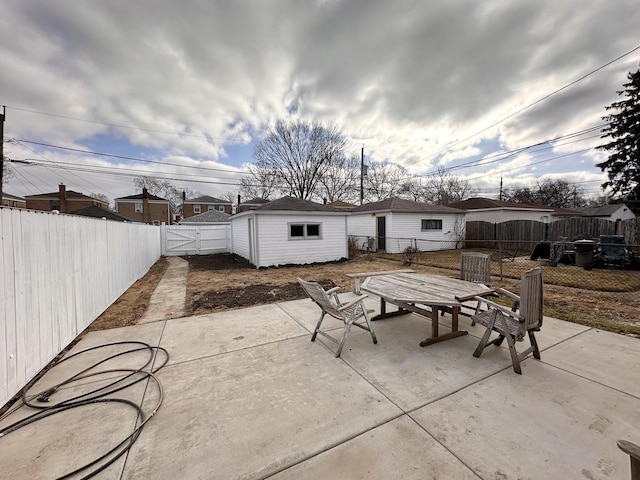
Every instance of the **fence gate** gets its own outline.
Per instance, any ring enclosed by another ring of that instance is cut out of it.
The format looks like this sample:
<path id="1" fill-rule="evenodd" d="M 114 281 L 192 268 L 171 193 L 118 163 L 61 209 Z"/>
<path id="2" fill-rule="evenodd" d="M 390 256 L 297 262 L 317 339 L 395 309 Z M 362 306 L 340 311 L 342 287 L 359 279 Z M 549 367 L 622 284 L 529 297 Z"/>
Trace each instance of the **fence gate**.
<path id="1" fill-rule="evenodd" d="M 162 254 L 168 256 L 193 255 L 204 255 L 230 252 L 230 225 L 180 225 L 162 226 Z"/>

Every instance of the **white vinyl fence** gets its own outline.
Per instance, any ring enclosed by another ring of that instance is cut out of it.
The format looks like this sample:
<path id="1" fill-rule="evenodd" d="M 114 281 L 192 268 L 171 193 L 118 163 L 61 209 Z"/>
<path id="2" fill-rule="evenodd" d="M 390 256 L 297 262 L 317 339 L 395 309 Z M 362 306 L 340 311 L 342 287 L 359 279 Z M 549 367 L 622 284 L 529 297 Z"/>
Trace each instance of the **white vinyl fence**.
<path id="1" fill-rule="evenodd" d="M 139 278 L 143 276 L 161 256 L 160 228 L 156 226 L 116 222 L 99 219 L 6 208 L 0 208 L 0 407 L 15 394 Z"/>
<path id="2" fill-rule="evenodd" d="M 208 225 L 184 224 L 184 225 L 161 225 L 162 237 L 162 255 L 170 256 L 191 255 L 205 255 L 231 252 L 231 228 L 230 224 Z"/>

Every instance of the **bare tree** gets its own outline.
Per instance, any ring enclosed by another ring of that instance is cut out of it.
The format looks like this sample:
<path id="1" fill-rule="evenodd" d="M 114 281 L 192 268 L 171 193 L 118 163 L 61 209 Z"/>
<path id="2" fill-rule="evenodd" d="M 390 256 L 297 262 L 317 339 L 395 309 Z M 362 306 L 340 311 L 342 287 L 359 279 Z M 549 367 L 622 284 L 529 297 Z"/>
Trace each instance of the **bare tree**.
<path id="1" fill-rule="evenodd" d="M 99 193 L 91 193 L 90 196 L 94 198 L 105 202 L 109 205 L 110 201 L 110 200 L 105 194 Z"/>
<path id="2" fill-rule="evenodd" d="M 325 126 L 317 122 L 312 123 L 299 120 L 289 122 L 280 119 L 275 125 L 269 128 L 266 137 L 259 142 L 254 148 L 253 155 L 256 160 L 255 166 L 265 170 L 276 176 L 276 184 L 282 184 L 286 189 L 285 193 L 301 199 L 309 199 L 317 194 L 316 188 L 327 168 L 335 159 L 344 154 L 346 140 L 335 125 Z"/>
<path id="3" fill-rule="evenodd" d="M 398 196 L 403 193 L 403 187 L 410 178 L 408 170 L 403 166 L 393 163 L 385 161 L 386 162 L 372 162 L 368 170 L 368 174 L 365 178 L 365 196 L 368 201 L 376 201 L 381 200 L 395 196 Z"/>
<path id="4" fill-rule="evenodd" d="M 168 180 L 156 177 L 136 176 L 133 180 L 135 187 L 140 190 L 146 188 L 149 193 L 165 199 L 169 201 L 173 213 L 180 213 L 183 200 L 181 191 L 179 190 Z"/>
<path id="5" fill-rule="evenodd" d="M 240 193 L 242 197 L 247 199 L 258 198 L 268 199 L 280 195 L 283 189 L 279 177 L 269 168 L 256 165 L 249 165 L 249 174 L 242 178 L 240 182 Z"/>
<path id="6" fill-rule="evenodd" d="M 537 180 L 532 187 L 523 187 L 512 190 L 507 190 L 505 194 L 506 200 L 521 203 L 531 203 L 554 207 L 565 208 L 574 208 L 585 205 L 587 201 L 584 194 L 584 190 L 581 186 L 570 183 L 564 180 L 558 179 L 554 180 L 548 179 Z"/>
<path id="7" fill-rule="evenodd" d="M 463 200 L 473 195 L 474 191 L 467 180 L 450 174 L 446 168 L 440 166 L 435 173 L 424 179 L 424 194 L 423 201 L 439 205 L 445 205 Z"/>
<path id="8" fill-rule="evenodd" d="M 329 202 L 342 201 L 355 202 L 359 197 L 360 165 L 361 160 L 357 154 L 353 154 L 349 156 L 340 153 L 336 155 L 325 169 L 323 174 L 319 180 L 320 186 L 320 195 Z"/>

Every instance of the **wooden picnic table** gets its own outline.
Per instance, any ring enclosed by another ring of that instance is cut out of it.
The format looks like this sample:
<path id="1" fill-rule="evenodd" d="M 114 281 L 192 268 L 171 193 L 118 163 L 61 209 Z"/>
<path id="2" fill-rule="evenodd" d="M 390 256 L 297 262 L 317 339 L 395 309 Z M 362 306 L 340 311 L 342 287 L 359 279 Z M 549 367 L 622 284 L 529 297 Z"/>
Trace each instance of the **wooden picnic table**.
<path id="1" fill-rule="evenodd" d="M 491 289 L 482 284 L 436 275 L 424 274 L 399 273 L 386 275 L 368 277 L 361 285 L 361 290 L 379 296 L 381 300 L 381 313 L 374 320 L 412 312 L 430 318 L 432 326 L 432 335 L 419 344 L 425 346 L 461 336 L 469 332 L 458 330 L 458 317 L 462 304 L 466 301 L 471 300 L 476 296 L 490 296 L 496 289 Z M 439 311 L 450 313 L 452 317 L 452 323 L 451 332 L 439 335 L 438 317 Z M 398 311 L 386 313 L 386 303 L 390 303 L 399 307 Z"/>

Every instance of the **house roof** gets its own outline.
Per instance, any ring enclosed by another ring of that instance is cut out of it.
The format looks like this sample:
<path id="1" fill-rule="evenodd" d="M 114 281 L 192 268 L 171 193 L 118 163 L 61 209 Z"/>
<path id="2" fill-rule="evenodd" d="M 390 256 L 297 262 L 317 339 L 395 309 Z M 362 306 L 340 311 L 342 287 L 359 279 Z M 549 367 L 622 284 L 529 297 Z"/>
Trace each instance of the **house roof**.
<path id="1" fill-rule="evenodd" d="M 85 195 L 81 193 L 70 190 L 65 190 L 67 200 L 76 200 L 80 199 L 98 201 L 107 204 L 108 202 L 89 196 Z M 28 195 L 23 198 L 27 199 L 38 199 L 45 200 L 49 199 L 58 200 L 60 191 L 55 192 L 31 195 Z"/>
<path id="2" fill-rule="evenodd" d="M 186 204 L 193 204 L 193 203 L 197 204 L 201 203 L 208 204 L 206 203 L 215 204 L 230 204 L 231 206 L 232 202 L 214 197 L 206 195 L 198 197 L 192 199 L 188 199 L 183 202 Z"/>
<path id="3" fill-rule="evenodd" d="M 568 209 L 564 208 L 547 206 L 533 203 L 522 203 L 485 198 L 480 197 L 477 197 L 449 204 L 449 206 L 466 210 L 479 210 L 500 209 L 523 210 L 551 211 L 553 215 L 560 216 L 581 216 L 582 214 L 576 209 Z"/>
<path id="4" fill-rule="evenodd" d="M 199 223 L 225 223 L 230 221 L 230 215 L 226 213 L 215 210 L 209 210 L 209 211 L 193 216 L 183 219 L 179 222 L 180 224 Z"/>
<path id="5" fill-rule="evenodd" d="M 622 207 L 626 207 L 626 204 L 609 204 L 609 205 L 590 207 L 585 207 L 576 209 L 581 212 L 583 216 L 588 217 L 608 217 L 614 214 L 618 210 Z"/>
<path id="6" fill-rule="evenodd" d="M 334 207 L 288 196 L 275 200 L 256 208 L 253 212 L 271 211 L 309 211 L 332 212 L 340 212 L 340 210 Z"/>
<path id="7" fill-rule="evenodd" d="M 251 199 L 240 203 L 240 205 L 262 205 L 270 202 L 269 200 L 261 198 L 256 197 L 256 198 Z"/>
<path id="8" fill-rule="evenodd" d="M 2 198 L 4 199 L 8 199 L 16 201 L 25 201 L 25 199 L 24 197 L 20 197 L 4 192 L 2 194 Z"/>
<path id="9" fill-rule="evenodd" d="M 129 196 L 116 198 L 115 201 L 139 200 L 143 200 L 145 194 L 141 193 L 140 194 L 132 195 Z M 148 194 L 148 200 L 151 201 L 160 201 L 169 203 L 169 201 L 165 199 L 152 194 Z"/>
<path id="10" fill-rule="evenodd" d="M 131 222 L 136 221 L 125 217 L 117 213 L 105 209 L 98 206 L 91 206 L 70 212 L 69 213 L 73 215 L 77 215 L 89 217 L 100 218 L 105 218 L 108 220 L 119 221 L 123 222 L 126 221 Z"/>
<path id="11" fill-rule="evenodd" d="M 448 206 L 436 205 L 408 200 L 397 197 L 393 197 L 376 202 L 369 203 L 356 207 L 351 210 L 354 213 L 366 212 L 385 211 L 412 213 L 450 213 L 454 214 L 458 213 L 462 213 L 459 209 Z"/>
<path id="12" fill-rule="evenodd" d="M 553 210 L 553 207 L 524 203 L 511 202 L 479 197 L 477 197 L 449 204 L 448 206 L 465 210 L 498 209 L 503 208 L 518 209 Z"/>

